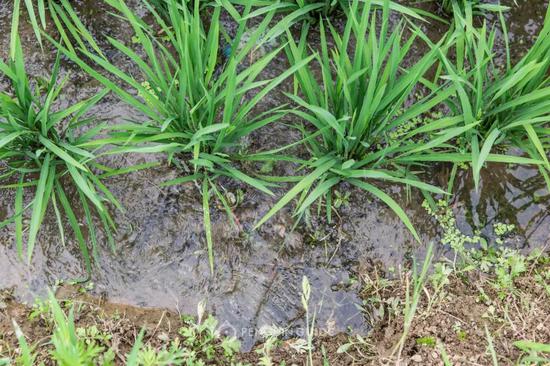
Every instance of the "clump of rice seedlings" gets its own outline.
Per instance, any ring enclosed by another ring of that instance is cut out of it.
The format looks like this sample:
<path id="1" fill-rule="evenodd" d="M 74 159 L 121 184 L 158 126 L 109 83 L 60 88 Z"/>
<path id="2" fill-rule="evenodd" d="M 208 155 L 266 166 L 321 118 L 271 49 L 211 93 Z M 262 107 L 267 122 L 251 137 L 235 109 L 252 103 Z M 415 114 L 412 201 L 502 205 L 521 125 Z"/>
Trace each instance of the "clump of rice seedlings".
<path id="1" fill-rule="evenodd" d="M 180 166 L 182 177 L 164 184 L 178 184 L 194 181 L 201 185 L 204 220 L 210 267 L 213 272 L 214 259 L 210 222 L 210 201 L 213 195 L 221 201 L 231 221 L 235 224 L 231 210 L 216 184 L 217 178 L 223 176 L 242 182 L 271 195 L 270 184 L 248 175 L 233 165 L 235 157 L 243 153 L 242 138 L 280 118 L 283 114 L 280 109 L 258 113 L 253 111 L 266 94 L 310 61 L 312 57 L 305 58 L 293 64 L 289 69 L 272 79 L 258 80 L 259 75 L 281 50 L 281 46 L 257 58 L 248 57 L 263 41 L 274 12 L 269 12 L 248 36 L 246 42 L 242 43 L 243 34 L 247 31 L 246 17 L 250 14 L 251 4 L 244 7 L 236 34 L 230 42 L 231 47 L 226 59 L 222 61 L 220 57 L 221 51 L 220 6 L 213 6 L 210 27 L 206 30 L 200 18 L 199 1 L 195 1 L 192 11 L 175 0 L 167 0 L 169 20 L 165 20 L 147 0 L 143 2 L 153 16 L 156 24 L 166 41 L 156 39 L 157 29 L 143 22 L 122 0 L 105 0 L 122 18 L 131 25 L 138 41 L 137 45 L 131 46 L 108 36 L 109 42 L 139 68 L 140 74 L 128 74 L 95 50 L 99 49 L 95 43 L 71 51 L 70 46 L 56 45 L 73 61 L 115 93 L 120 99 L 144 114 L 147 120 L 127 124 L 110 142 L 124 145 L 115 151 L 140 153 L 165 152 L 170 161 Z M 69 21 L 70 13 L 64 26 L 76 37 L 82 35 L 93 41 L 85 27 Z M 54 8 L 59 12 L 73 12 L 66 2 L 62 0 L 68 6 Z M 90 64 L 96 64 L 111 77 L 104 76 Z M 77 38 L 77 44 L 86 44 Z M 137 52 L 130 47 L 140 47 Z M 125 86 L 118 86 L 119 80 Z M 132 89 L 135 94 L 125 91 Z"/>
<path id="2" fill-rule="evenodd" d="M 457 117 L 437 119 L 414 128 L 406 128 L 402 135 L 393 133 L 415 118 L 429 111 L 453 94 L 452 88 L 438 90 L 416 101 L 414 105 L 404 111 L 405 104 L 425 74 L 434 64 L 438 51 L 437 45 L 416 63 L 409 68 L 404 68 L 403 61 L 417 37 L 425 37 L 420 30 L 413 27 L 411 38 L 402 38 L 405 30 L 404 22 L 399 23 L 393 30 L 389 29 L 390 2 L 385 2 L 381 18 L 372 10 L 372 1 L 365 1 L 365 7 L 359 8 L 359 1 L 353 1 L 348 11 L 349 19 L 342 35 L 328 23 L 321 23 L 320 35 L 321 51 L 316 59 L 321 69 L 322 83 L 318 82 L 312 67 L 306 67 L 298 70 L 295 76 L 300 95 L 288 95 L 302 108 L 291 112 L 308 123 L 295 126 L 303 132 L 305 144 L 313 157 L 303 165 L 312 171 L 304 177 L 258 222 L 257 226 L 262 224 L 293 199 L 299 197 L 295 214 L 298 218 L 317 201 L 321 205 L 323 199 L 329 221 L 331 213 L 333 189 L 342 182 L 347 182 L 382 200 L 395 212 L 417 239 L 417 233 L 404 211 L 396 201 L 373 183 L 378 182 L 389 182 L 405 184 L 428 192 L 445 193 L 440 189 L 419 181 L 411 168 L 419 158 L 429 154 L 444 159 L 446 154 L 436 152 L 436 148 L 452 138 L 461 134 L 471 126 L 457 127 L 462 118 Z M 307 25 L 298 44 L 289 36 L 288 56 L 291 63 L 298 63 L 308 57 Z M 326 28 L 327 24 L 335 44 L 334 49 L 329 49 Z M 356 47 L 353 53 L 349 51 L 352 44 Z M 381 24 L 381 29 L 377 31 L 377 24 Z"/>
<path id="3" fill-rule="evenodd" d="M 30 80 L 25 70 L 25 62 L 17 26 L 19 9 L 15 3 L 11 40 L 10 59 L 5 63 L 0 60 L 0 72 L 12 86 L 0 93 L 0 179 L 1 189 L 16 189 L 14 215 L 0 225 L 0 227 L 15 222 L 15 236 L 18 253 L 22 257 L 24 236 L 27 230 L 27 258 L 30 263 L 41 224 L 49 208 L 54 210 L 61 235 L 61 240 L 64 245 L 63 221 L 68 220 L 80 247 L 88 272 L 92 269 L 86 240 L 78 221 L 68 193 L 68 187 L 75 188 L 78 205 L 84 212 L 91 242 L 96 255 L 96 233 L 92 215 L 94 211 L 100 218 L 111 242 L 110 229 L 114 226 L 106 206 L 106 201 L 120 208 L 116 200 L 93 171 L 96 155 L 85 147 L 103 128 L 102 124 L 94 126 L 95 118 L 86 116 L 88 111 L 106 95 L 107 91 L 102 91 L 91 98 L 61 109 L 55 107 L 68 77 L 58 82 L 60 74 L 60 59 L 58 55 L 49 80 Z M 25 205 L 26 187 L 35 187 L 31 204 Z M 27 210 L 32 211 L 28 231 L 24 224 L 23 216 Z"/>
<path id="4" fill-rule="evenodd" d="M 455 4 L 454 9 L 455 19 L 454 28 L 447 40 L 450 49 L 442 56 L 444 79 L 455 85 L 456 91 L 446 102 L 453 115 L 462 117 L 464 125 L 476 125 L 471 129 L 467 130 L 458 142 L 458 150 L 469 155 L 466 159 L 471 160 L 474 180 L 477 188 L 480 178 L 480 172 L 486 161 L 495 161 L 518 164 L 538 164 L 549 186 L 548 171 L 550 167 L 547 156 L 550 115 L 550 41 L 550 10 L 538 39 L 530 50 L 516 63 L 512 64 L 505 23 L 501 13 L 501 26 L 504 30 L 505 46 L 505 60 L 499 64 L 496 53 L 497 26 L 489 27 L 485 21 L 481 27 L 474 26 L 472 5 L 466 5 L 463 11 Z M 504 151 L 510 148 L 515 148 L 529 155 L 531 159 L 508 155 L 494 155 L 490 153 L 494 150 Z"/>

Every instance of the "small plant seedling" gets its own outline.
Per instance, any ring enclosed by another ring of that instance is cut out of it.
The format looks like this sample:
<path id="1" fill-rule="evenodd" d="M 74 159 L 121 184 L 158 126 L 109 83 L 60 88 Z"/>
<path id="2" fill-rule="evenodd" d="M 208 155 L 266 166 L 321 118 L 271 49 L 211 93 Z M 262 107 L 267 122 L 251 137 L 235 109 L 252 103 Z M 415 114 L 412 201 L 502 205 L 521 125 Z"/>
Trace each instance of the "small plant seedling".
<path id="1" fill-rule="evenodd" d="M 431 348 L 435 348 L 437 344 L 437 340 L 432 336 L 427 336 L 425 337 L 421 337 L 416 339 L 416 343 L 417 345 L 426 346 Z"/>

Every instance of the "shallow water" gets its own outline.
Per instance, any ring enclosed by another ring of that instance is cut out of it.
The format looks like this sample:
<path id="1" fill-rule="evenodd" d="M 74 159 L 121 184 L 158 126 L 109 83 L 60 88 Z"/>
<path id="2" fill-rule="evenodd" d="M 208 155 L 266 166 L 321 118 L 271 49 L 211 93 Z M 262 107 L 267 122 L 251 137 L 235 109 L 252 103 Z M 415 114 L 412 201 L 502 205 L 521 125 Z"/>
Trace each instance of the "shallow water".
<path id="1" fill-rule="evenodd" d="M 243 340 L 243 349 L 249 349 L 259 338 L 258 330 L 267 324 L 288 328 L 288 335 L 301 335 L 304 319 L 300 302 L 302 277 L 307 275 L 312 285 L 312 309 L 317 311 L 317 327 L 332 334 L 350 329 L 363 333 L 369 329 L 363 317 L 354 277 L 376 262 L 397 268 L 414 255 L 422 256 L 426 246 L 416 244 L 404 226 L 384 205 L 351 188 L 351 206 L 343 207 L 332 226 L 319 222 L 311 228 L 302 227 L 291 233 L 292 217 L 288 207 L 256 232 L 249 232 L 253 225 L 273 204 L 274 199 L 232 182 L 222 181 L 222 187 L 231 192 L 244 191 L 244 202 L 234 211 L 244 230 L 239 231 L 229 226 L 223 210 L 212 209 L 216 274 L 210 275 L 202 228 L 202 209 L 197 188 L 192 184 L 160 189 L 159 184 L 178 175 L 173 168 L 162 165 L 157 168 L 108 180 L 107 185 L 124 206 L 126 212 L 112 212 L 119 229 L 116 236 L 117 252 L 113 253 L 105 246 L 92 276 L 95 293 L 106 296 L 110 301 L 149 307 L 161 307 L 194 314 L 199 301 L 207 300 L 208 307 L 221 321 L 224 331 L 235 334 Z M 516 224 L 520 230 L 509 244 L 526 250 L 550 245 L 550 195 L 535 168 L 500 166 L 485 169 L 480 193 L 475 192 L 469 172 L 460 172 L 455 188 L 458 192 L 452 203 L 461 228 L 466 233 L 479 229 L 491 240 L 493 223 L 499 221 Z M 28 266 L 17 259 L 11 227 L 0 231 L 0 288 L 14 287 L 18 298 L 29 301 L 58 280 L 70 280 L 84 276 L 76 244 L 69 238 L 66 248 L 61 246 L 55 222 L 47 219 L 40 234 L 32 265 Z M 544 16 L 548 1 L 521 1 L 508 17 L 514 52 L 520 54 L 532 41 Z M 399 187 L 388 187 L 389 191 L 399 196 L 426 244 L 439 238 L 435 223 L 421 208 L 422 196 L 414 191 L 408 201 Z M 119 22 L 110 20 L 95 1 L 79 1 L 81 14 L 98 34 L 105 33 L 126 37 L 130 34 Z M 32 31 L 24 24 L 21 31 L 26 44 L 29 72 L 35 75 L 44 75 L 55 54 L 49 51 L 46 61 L 33 41 Z M 249 138 L 250 147 L 268 147 L 284 145 L 296 138 L 286 127 L 277 124 Z M 97 91 L 97 85 L 68 64 L 63 69 L 73 74 L 67 93 L 67 101 L 76 100 Z M 140 117 L 113 98 L 106 98 L 95 112 L 102 117 L 117 120 Z M 0 53 L 3 57 L 7 48 L 11 13 L 9 1 L 0 0 Z M 138 156 L 111 157 L 107 164 L 118 166 L 163 160 L 161 156 Z M 13 192 L 0 191 L 0 221 L 12 213 Z M 446 183 L 448 167 L 440 166 L 428 173 L 443 187 Z M 268 107 L 281 104 L 281 93 L 267 96 L 265 103 Z M 428 28 L 435 39 L 442 34 L 441 24 Z M 276 166 L 277 173 L 292 174 L 291 166 Z M 268 72 L 275 74 L 286 66 L 283 60 Z M 448 250 L 438 246 L 439 255 L 445 255 Z"/>

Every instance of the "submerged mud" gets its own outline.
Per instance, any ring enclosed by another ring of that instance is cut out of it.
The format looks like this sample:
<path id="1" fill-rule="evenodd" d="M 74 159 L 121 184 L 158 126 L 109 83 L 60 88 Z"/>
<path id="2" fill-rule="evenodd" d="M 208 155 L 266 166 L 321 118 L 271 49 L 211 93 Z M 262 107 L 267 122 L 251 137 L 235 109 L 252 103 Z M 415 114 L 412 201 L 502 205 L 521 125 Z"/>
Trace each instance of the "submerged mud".
<path id="1" fill-rule="evenodd" d="M 221 322 L 223 331 L 238 336 L 247 350 L 260 339 L 259 328 L 274 325 L 285 328 L 289 336 L 301 336 L 304 330 L 304 312 L 300 301 L 302 277 L 307 276 L 312 286 L 311 310 L 317 313 L 316 326 L 330 334 L 351 330 L 362 334 L 369 329 L 363 315 L 355 277 L 359 271 L 374 262 L 396 268 L 413 256 L 422 256 L 427 244 L 439 240 L 436 224 L 421 207 L 423 196 L 414 190 L 410 196 L 400 187 L 387 187 L 388 191 L 400 198 L 422 238 L 422 244 L 417 244 L 399 219 L 383 204 L 350 187 L 340 187 L 343 192 L 350 191 L 349 205 L 344 205 L 331 225 L 320 219 L 292 231 L 293 222 L 290 208 L 284 209 L 258 231 L 251 231 L 254 224 L 276 200 L 237 183 L 221 180 L 221 187 L 236 196 L 242 191 L 244 200 L 234 209 L 240 228 L 232 228 L 220 207 L 213 207 L 212 214 L 215 257 L 215 274 L 210 274 L 202 221 L 202 207 L 197 187 L 192 183 L 175 187 L 160 187 L 161 183 L 178 175 L 178 170 L 163 163 L 163 156 L 145 155 L 111 157 L 103 163 L 116 167 L 159 161 L 159 167 L 107 180 L 106 185 L 125 207 L 125 212 L 112 212 L 118 228 L 115 238 L 116 253 L 103 244 L 91 278 L 95 293 L 115 302 L 146 307 L 166 308 L 184 313 L 195 313 L 198 302 L 206 300 L 208 308 Z M 484 171 L 479 192 L 474 191 L 471 175 L 466 170 L 459 173 L 452 202 L 461 230 L 468 234 L 478 230 L 490 240 L 493 236 L 492 225 L 496 222 L 515 224 L 519 229 L 514 242 L 517 247 L 528 250 L 550 244 L 550 194 L 536 168 L 493 165 Z M 14 287 L 17 298 L 27 300 L 45 294 L 48 287 L 60 279 L 68 281 L 86 277 L 76 243 L 69 235 L 65 248 L 61 244 L 54 219 L 47 218 L 40 233 L 32 263 L 30 267 L 16 256 L 12 227 L 0 230 L 0 288 Z M 514 53 L 520 55 L 532 42 L 542 22 L 548 1 L 520 1 L 507 16 Z M 94 1 L 79 1 L 78 7 L 84 20 L 97 35 L 110 34 L 126 39 L 131 37 L 130 31 L 111 17 Z M 32 30 L 24 23 L 21 32 L 25 43 L 29 74 L 44 77 L 56 53 L 48 48 L 44 56 L 33 40 Z M 297 136 L 282 125 L 272 125 L 244 141 L 250 149 L 280 146 L 293 142 Z M 98 84 L 66 62 L 62 71 L 71 73 L 71 82 L 66 90 L 67 102 L 76 101 L 99 90 Z M 112 97 L 107 97 L 94 111 L 99 117 L 114 121 L 142 118 Z M 0 54 L 4 57 L 8 48 L 11 11 L 11 2 L 1 0 L 0 5 Z M 13 192 L 0 190 L 0 222 L 12 214 Z M 446 166 L 434 166 L 427 172 L 440 186 L 446 186 L 449 170 Z M 266 107 L 277 106 L 288 102 L 280 92 L 266 97 Z M 439 38 L 444 30 L 439 25 L 427 28 L 432 38 Z M 277 165 L 274 169 L 281 175 L 294 174 L 291 166 Z M 275 73 L 287 67 L 282 56 L 269 73 Z M 447 249 L 437 246 L 438 255 L 445 255 Z M 119 60 L 122 67 L 133 67 L 125 60 Z M 285 187 L 276 191 L 280 197 Z"/>

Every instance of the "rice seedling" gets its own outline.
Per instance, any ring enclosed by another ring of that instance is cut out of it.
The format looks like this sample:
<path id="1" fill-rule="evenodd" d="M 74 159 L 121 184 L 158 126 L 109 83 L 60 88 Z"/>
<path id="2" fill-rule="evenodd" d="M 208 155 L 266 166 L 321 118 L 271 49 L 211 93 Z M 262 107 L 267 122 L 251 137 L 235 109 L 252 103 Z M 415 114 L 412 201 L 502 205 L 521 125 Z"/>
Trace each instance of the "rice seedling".
<path id="1" fill-rule="evenodd" d="M 304 135 L 304 142 L 313 157 L 302 165 L 312 171 L 300 181 L 258 222 L 257 227 L 265 222 L 295 197 L 299 197 L 295 215 L 299 217 L 313 204 L 324 199 L 328 221 L 331 217 L 333 188 L 344 181 L 363 190 L 385 202 L 400 218 L 418 240 L 418 235 L 404 211 L 393 198 L 371 183 L 378 182 L 389 182 L 405 184 L 428 192 L 445 193 L 441 189 L 421 182 L 410 168 L 415 164 L 417 159 L 427 154 L 445 159 L 445 154 L 437 152 L 436 148 L 473 126 L 457 126 L 461 121 L 460 117 L 444 118 L 433 121 L 423 121 L 416 127 L 411 121 L 430 111 L 454 93 L 453 87 L 438 90 L 416 101 L 415 105 L 405 110 L 405 103 L 436 59 L 438 49 L 437 45 L 414 65 L 406 70 L 401 63 L 410 50 L 416 38 L 425 38 L 420 30 L 412 26 L 412 36 L 403 42 L 404 22 L 399 23 L 394 30 L 389 30 L 388 22 L 390 13 L 389 2 L 385 2 L 380 20 L 368 0 L 361 10 L 358 1 L 354 1 L 348 11 L 349 18 L 342 36 L 328 23 L 321 23 L 321 53 L 315 57 L 321 68 L 322 83 L 318 83 L 312 68 L 301 68 L 295 76 L 301 96 L 289 95 L 301 109 L 291 111 L 309 124 L 296 126 Z M 294 42 L 290 34 L 287 53 L 291 63 L 297 63 L 307 57 L 308 49 L 306 42 L 308 29 L 306 25 L 298 43 Z M 329 51 L 325 24 L 327 24 L 336 47 Z M 348 51 L 353 41 L 356 46 L 354 54 Z M 377 28 L 378 19 L 382 25 L 378 33 Z"/>
<path id="2" fill-rule="evenodd" d="M 97 247 L 93 210 L 98 214 L 112 245 L 110 230 L 114 226 L 106 205 L 107 201 L 120 209 L 119 204 L 92 169 L 99 166 L 94 162 L 96 155 L 84 147 L 104 128 L 103 124 L 94 126 L 95 118 L 87 116 L 88 111 L 105 96 L 108 91 L 103 91 L 92 97 L 62 109 L 55 106 L 69 77 L 60 80 L 60 59 L 58 55 L 49 80 L 30 80 L 25 69 L 25 61 L 18 31 L 19 7 L 15 4 L 11 37 L 10 57 L 7 62 L 0 61 L 0 72 L 12 86 L 0 93 L 0 180 L 2 189 L 15 189 L 14 215 L 1 223 L 1 227 L 15 222 L 15 240 L 18 253 L 22 258 L 25 227 L 23 217 L 28 209 L 32 211 L 27 234 L 27 259 L 30 263 L 41 224 L 49 207 L 53 208 L 60 232 L 61 242 L 65 245 L 64 220 L 68 220 L 79 245 L 89 274 L 92 267 L 86 240 L 71 203 L 68 188 L 75 187 L 78 205 L 83 209 L 95 256 Z M 30 204 L 25 204 L 26 187 L 34 187 L 34 193 Z"/>
<path id="3" fill-rule="evenodd" d="M 52 40 L 69 58 L 115 93 L 120 99 L 144 114 L 148 120 L 128 123 L 107 142 L 122 145 L 114 152 L 152 153 L 165 152 L 169 161 L 181 167 L 182 177 L 164 184 L 180 184 L 193 181 L 200 184 L 203 204 L 203 214 L 210 268 L 214 267 L 213 244 L 210 225 L 210 202 L 213 195 L 223 203 L 230 220 L 235 224 L 231 210 L 216 183 L 217 177 L 224 176 L 242 182 L 270 195 L 272 183 L 266 183 L 245 173 L 234 166 L 234 156 L 243 154 L 241 145 L 242 138 L 280 118 L 284 113 L 279 109 L 252 113 L 264 96 L 311 60 L 311 56 L 294 63 L 289 69 L 272 79 L 258 80 L 259 75 L 281 50 L 281 46 L 262 55 L 249 56 L 265 41 L 268 28 L 275 12 L 268 12 L 265 17 L 253 30 L 247 28 L 246 21 L 251 9 L 250 3 L 238 17 L 241 21 L 234 37 L 230 42 L 230 50 L 224 63 L 220 59 L 220 36 L 225 33 L 220 27 L 221 6 L 213 6 L 210 28 L 206 30 L 200 19 L 200 1 L 195 1 L 192 10 L 179 6 L 177 0 L 168 0 L 169 22 L 165 20 L 147 0 L 143 2 L 155 19 L 155 27 L 159 27 L 167 41 L 157 40 L 152 26 L 146 24 L 121 0 L 105 0 L 133 29 L 143 56 L 119 40 L 108 37 L 108 41 L 139 68 L 141 75 L 130 75 L 110 62 L 99 50 L 88 31 L 80 24 L 69 21 L 75 15 L 67 0 L 61 0 L 62 6 L 54 6 L 54 11 L 66 20 L 65 25 L 81 47 L 72 50 L 69 40 L 64 40 L 65 46 Z M 110 78 L 103 75 L 90 64 L 95 64 L 109 74 Z M 119 80 L 136 94 L 131 94 L 117 84 Z M 271 31 L 283 25 L 276 25 Z"/>
<path id="4" fill-rule="evenodd" d="M 22 366 L 34 366 L 36 359 L 36 355 L 32 352 L 35 351 L 31 347 L 26 340 L 24 335 L 20 327 L 15 320 L 12 320 L 13 328 L 14 326 L 15 333 L 20 349 L 20 356 L 16 360 L 16 364 Z M 6 363 L 6 366 L 10 364 L 9 359 Z"/>
<path id="5" fill-rule="evenodd" d="M 475 124 L 474 128 L 467 130 L 456 143 L 460 152 L 470 155 L 467 159 L 472 161 L 473 176 L 476 187 L 479 186 L 480 172 L 494 149 L 504 151 L 512 147 L 529 155 L 531 159 L 508 155 L 491 156 L 496 161 L 517 164 L 537 164 L 550 187 L 548 172 L 550 165 L 547 158 L 550 115 L 550 80 L 549 76 L 550 64 L 550 10 L 547 14 L 545 22 L 537 40 L 528 53 L 513 65 L 511 59 L 505 21 L 500 13 L 500 17 L 505 39 L 505 58 L 504 65 L 500 65 L 496 57 L 497 26 L 489 27 L 485 21 L 481 27 L 474 26 L 473 18 L 474 8 L 468 3 L 463 9 L 454 3 L 454 28 L 447 40 L 448 47 L 442 53 L 443 73 L 442 79 L 455 85 L 456 93 L 445 101 L 454 116 L 463 116 L 465 125 Z"/>

